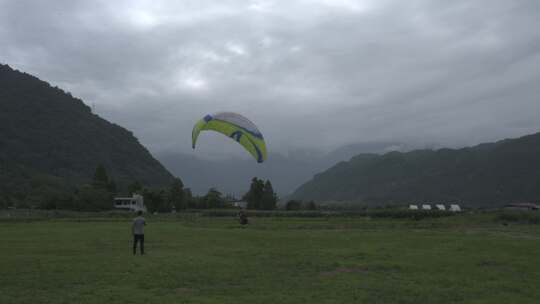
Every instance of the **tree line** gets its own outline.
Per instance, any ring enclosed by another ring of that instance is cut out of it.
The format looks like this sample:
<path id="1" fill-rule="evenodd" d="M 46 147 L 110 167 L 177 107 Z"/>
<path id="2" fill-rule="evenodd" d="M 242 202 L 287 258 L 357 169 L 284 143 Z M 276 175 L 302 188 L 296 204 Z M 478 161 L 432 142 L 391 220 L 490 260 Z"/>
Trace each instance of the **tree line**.
<path id="1" fill-rule="evenodd" d="M 149 212 L 168 212 L 189 209 L 216 209 L 233 207 L 232 202 L 239 201 L 230 195 L 225 195 L 215 188 L 210 188 L 206 194 L 201 196 L 193 195 L 190 188 L 186 188 L 180 178 L 175 178 L 169 187 L 148 187 L 137 181 L 131 183 L 123 187 L 119 187 L 115 181 L 109 176 L 105 167 L 98 165 L 90 183 L 77 186 L 69 186 L 61 179 L 49 176 L 43 177 L 21 192 L 26 192 L 18 199 L 0 199 L 0 208 L 14 207 L 19 208 L 52 209 L 58 209 L 82 211 L 100 211 L 113 209 L 114 197 L 122 194 L 141 194 L 144 198 L 144 203 Z M 274 210 L 277 205 L 278 198 L 270 181 L 254 177 L 251 182 L 249 190 L 243 195 L 242 200 L 247 202 L 247 209 Z"/>

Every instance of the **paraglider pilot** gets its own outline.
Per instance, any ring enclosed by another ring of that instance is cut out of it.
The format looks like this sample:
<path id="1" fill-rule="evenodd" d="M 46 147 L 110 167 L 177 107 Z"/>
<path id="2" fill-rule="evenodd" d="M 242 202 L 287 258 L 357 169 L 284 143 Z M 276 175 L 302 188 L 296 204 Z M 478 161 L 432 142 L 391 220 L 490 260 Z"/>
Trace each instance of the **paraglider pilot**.
<path id="1" fill-rule="evenodd" d="M 137 243 L 140 243 L 140 254 L 144 256 L 144 227 L 146 224 L 144 217 L 142 217 L 142 211 L 138 211 L 137 214 L 138 216 L 133 220 L 132 227 L 132 231 L 134 239 L 133 240 L 133 254 L 135 255 L 136 253 Z"/>
<path id="2" fill-rule="evenodd" d="M 239 223 L 243 226 L 247 225 L 248 223 L 248 219 L 246 213 L 244 211 L 240 211 L 238 214 Z"/>

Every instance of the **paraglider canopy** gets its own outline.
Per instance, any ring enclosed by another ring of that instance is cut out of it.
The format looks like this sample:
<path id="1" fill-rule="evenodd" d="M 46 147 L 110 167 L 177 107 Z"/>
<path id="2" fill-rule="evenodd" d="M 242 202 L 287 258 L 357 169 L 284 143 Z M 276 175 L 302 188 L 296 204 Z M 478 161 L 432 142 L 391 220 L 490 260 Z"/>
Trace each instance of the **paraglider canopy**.
<path id="1" fill-rule="evenodd" d="M 198 121 L 195 125 L 192 132 L 192 146 L 194 150 L 200 132 L 209 130 L 221 133 L 233 139 L 243 146 L 259 163 L 261 163 L 266 160 L 266 145 L 262 134 L 254 123 L 245 117 L 239 114 L 230 112 L 222 112 L 214 114 L 207 115 Z"/>

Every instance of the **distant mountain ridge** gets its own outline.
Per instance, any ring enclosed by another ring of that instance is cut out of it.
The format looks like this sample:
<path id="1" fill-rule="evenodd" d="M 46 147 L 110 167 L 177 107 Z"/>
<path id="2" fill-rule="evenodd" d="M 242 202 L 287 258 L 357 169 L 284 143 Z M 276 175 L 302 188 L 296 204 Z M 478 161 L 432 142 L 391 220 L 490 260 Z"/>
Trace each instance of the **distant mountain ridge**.
<path id="1" fill-rule="evenodd" d="M 233 158 L 222 160 L 209 160 L 197 157 L 192 155 L 180 153 L 163 153 L 156 156 L 169 170 L 175 174 L 182 174 L 182 178 L 185 184 L 196 194 L 205 194 L 212 187 L 216 187 L 221 192 L 239 197 L 249 190 L 250 181 L 254 177 L 265 179 L 270 179 L 276 191 L 281 195 L 285 193 L 287 194 L 291 192 L 308 178 L 326 167 L 314 167 L 312 163 L 307 161 L 292 160 L 278 154 L 270 154 L 267 161 L 261 164 L 257 163 L 251 159 Z"/>
<path id="2" fill-rule="evenodd" d="M 324 201 L 346 201 L 369 205 L 403 204 L 433 201 L 443 202 L 458 201 L 470 206 L 500 206 L 510 202 L 535 201 L 540 200 L 540 133 L 507 140 L 460 149 L 418 150 L 405 153 L 391 152 L 383 155 L 361 154 L 346 162 L 342 162 L 325 171 L 314 176 L 314 178 L 301 186 L 291 196 L 297 199 Z"/>
<path id="3" fill-rule="evenodd" d="M 25 169 L 12 169 L 13 173 L 30 171 L 65 178 L 74 183 L 90 181 L 98 164 L 105 166 L 112 178 L 118 183 L 126 183 L 137 180 L 146 185 L 163 185 L 171 183 L 173 177 L 138 141 L 130 131 L 107 121 L 92 113 L 90 108 L 79 99 L 31 75 L 14 70 L 7 65 L 0 64 L 0 163 L 10 164 L 10 168 L 27 168 Z M 25 174 L 18 173 L 18 177 Z"/>
<path id="4" fill-rule="evenodd" d="M 348 145 L 326 154 L 322 153 L 310 153 L 306 151 L 294 151 L 285 156 L 277 153 L 270 153 L 265 163 L 259 164 L 250 159 L 233 158 L 222 160 L 207 160 L 193 155 L 180 153 L 162 153 L 155 155 L 172 173 L 181 175 L 185 184 L 192 188 L 193 193 L 200 194 L 206 193 L 210 187 L 216 187 L 221 191 L 239 196 L 247 191 L 252 177 L 256 177 L 264 179 L 270 179 L 277 193 L 282 197 L 289 195 L 298 187 L 315 174 L 330 167 L 339 161 L 346 160 L 361 152 L 383 153 L 394 147 L 402 147 L 399 149 L 406 149 L 406 145 L 389 142 L 371 142 Z"/>

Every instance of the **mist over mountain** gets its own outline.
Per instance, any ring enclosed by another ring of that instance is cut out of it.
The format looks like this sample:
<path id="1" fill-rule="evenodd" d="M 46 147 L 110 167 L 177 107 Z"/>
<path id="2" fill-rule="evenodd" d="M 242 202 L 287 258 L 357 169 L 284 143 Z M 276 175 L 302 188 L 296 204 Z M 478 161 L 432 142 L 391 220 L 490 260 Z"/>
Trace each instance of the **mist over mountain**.
<path id="1" fill-rule="evenodd" d="M 185 183 L 195 194 L 205 194 L 210 187 L 215 187 L 223 192 L 240 196 L 248 190 L 251 177 L 270 179 L 275 189 L 280 196 L 285 196 L 292 193 L 295 189 L 308 180 L 315 174 L 330 167 L 340 161 L 349 159 L 359 153 L 383 153 L 395 149 L 408 149 L 405 144 L 386 142 L 375 142 L 373 143 L 361 143 L 349 145 L 328 153 L 323 153 L 318 151 L 300 150 L 292 151 L 286 155 L 275 153 L 270 153 L 267 160 L 260 165 L 249 158 L 232 158 L 216 160 L 210 160 L 205 158 L 183 153 L 161 153 L 156 155 L 162 164 L 174 174 L 181 176 Z"/>
<path id="2" fill-rule="evenodd" d="M 341 161 L 346 161 L 359 154 L 365 153 L 382 154 L 393 151 L 404 152 L 412 150 L 414 146 L 417 148 L 421 145 L 417 145 L 395 142 L 362 142 L 360 143 L 355 143 L 346 145 L 336 149 L 325 155 L 324 154 L 324 158 L 330 167 Z"/>
<path id="3" fill-rule="evenodd" d="M 71 183 L 82 183 L 90 180 L 97 165 L 104 165 L 113 179 L 123 184 L 136 180 L 146 185 L 164 185 L 169 183 L 172 176 L 138 141 L 131 132 L 96 115 L 79 99 L 31 75 L 14 70 L 6 65 L 0 65 L 0 143 L 4 177 L 11 173 L 10 181 L 21 181 L 28 177 L 43 176 L 49 181 L 60 182 L 56 177 L 69 179 Z M 393 149 L 400 150 L 408 149 L 406 145 L 393 142 L 354 143 L 328 153 L 317 151 L 299 150 L 291 151 L 286 155 L 271 153 L 265 163 L 259 164 L 248 158 L 233 157 L 213 160 L 184 153 L 160 153 L 157 157 L 169 171 L 182 178 L 186 187 L 190 187 L 195 194 L 204 194 L 213 186 L 223 192 L 240 196 L 247 191 L 251 178 L 256 177 L 270 179 L 279 195 L 286 196 L 315 174 L 330 167 L 339 161 L 346 160 L 359 153 L 383 153 Z"/>
<path id="4" fill-rule="evenodd" d="M 19 180 L 28 180 L 40 173 L 45 176 L 63 178 L 73 184 L 88 182 L 91 179 L 98 165 L 103 165 L 114 180 L 120 184 L 137 180 L 146 185 L 165 185 L 170 183 L 173 177 L 139 142 L 131 132 L 96 115 L 78 98 L 33 76 L 0 64 L 0 163 L 3 169 L 0 175 L 12 174 Z"/>
<path id="5" fill-rule="evenodd" d="M 319 174 L 296 190 L 292 197 L 298 199 L 324 201 L 345 201 L 368 205 L 380 205 L 430 202 L 449 202 L 456 201 L 472 207 L 489 207 L 499 206 L 512 202 L 536 201 L 540 199 L 540 133 L 517 138 L 460 149 L 418 150 L 405 153 L 391 152 L 383 155 L 371 154 L 360 154 L 348 161 L 342 162 Z"/>

